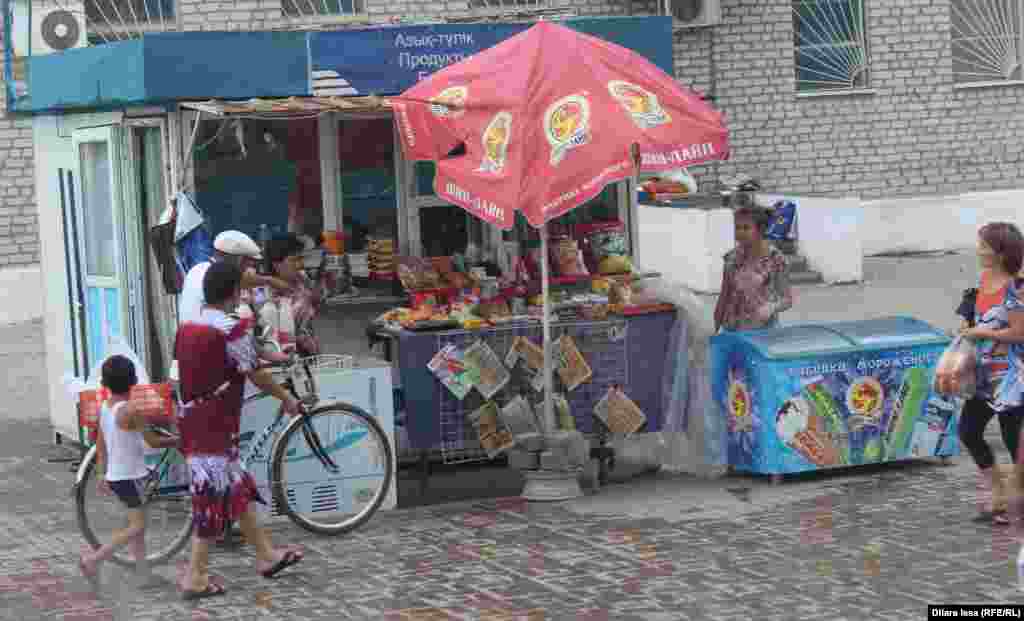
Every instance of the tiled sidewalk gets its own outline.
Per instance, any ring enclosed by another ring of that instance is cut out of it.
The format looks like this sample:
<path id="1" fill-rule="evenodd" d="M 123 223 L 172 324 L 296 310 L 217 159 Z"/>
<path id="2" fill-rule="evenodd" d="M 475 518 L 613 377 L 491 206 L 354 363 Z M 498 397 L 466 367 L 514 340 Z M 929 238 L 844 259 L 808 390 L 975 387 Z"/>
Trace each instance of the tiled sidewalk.
<path id="1" fill-rule="evenodd" d="M 1020 602 L 1012 569 L 1018 547 L 1011 533 L 972 524 L 974 478 L 967 467 L 922 466 L 790 482 L 795 500 L 740 514 L 735 519 L 661 520 L 579 514 L 571 505 L 539 505 L 508 499 L 382 513 L 356 534 L 339 538 L 314 537 L 285 522 L 272 527 L 278 540 L 305 544 L 308 560 L 271 583 L 255 575 L 250 548 L 216 551 L 211 565 L 231 590 L 227 596 L 190 606 L 177 599 L 174 566 L 158 568 L 166 586 L 140 593 L 117 568 L 107 567 L 104 598 L 92 598 L 74 563 L 81 543 L 72 517 L 67 464 L 46 462 L 52 452 L 43 424 L 10 423 L 0 442 L 0 492 L 6 501 L 1 513 L 0 618 L 13 620 L 158 619 L 387 619 L 544 620 L 924 619 L 927 603 Z M 691 479 L 667 477 L 658 486 L 683 492 Z M 622 490 L 613 485 L 602 493 L 614 496 Z"/>

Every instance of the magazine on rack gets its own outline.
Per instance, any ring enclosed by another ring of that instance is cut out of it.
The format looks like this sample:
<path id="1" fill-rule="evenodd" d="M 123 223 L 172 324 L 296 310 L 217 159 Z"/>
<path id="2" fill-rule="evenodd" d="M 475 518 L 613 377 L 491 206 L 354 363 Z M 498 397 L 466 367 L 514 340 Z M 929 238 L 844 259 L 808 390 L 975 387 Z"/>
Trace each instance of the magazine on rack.
<path id="1" fill-rule="evenodd" d="M 497 354 L 482 340 L 478 340 L 463 352 L 464 363 L 470 370 L 476 380 L 475 387 L 485 399 L 490 399 L 508 384 L 511 377 L 509 372 L 502 363 Z"/>
<path id="2" fill-rule="evenodd" d="M 463 352 L 453 344 L 449 344 L 440 350 L 427 365 L 430 370 L 455 397 L 460 400 L 464 399 L 476 383 L 477 379 L 474 374 L 474 370 L 465 364 Z"/>

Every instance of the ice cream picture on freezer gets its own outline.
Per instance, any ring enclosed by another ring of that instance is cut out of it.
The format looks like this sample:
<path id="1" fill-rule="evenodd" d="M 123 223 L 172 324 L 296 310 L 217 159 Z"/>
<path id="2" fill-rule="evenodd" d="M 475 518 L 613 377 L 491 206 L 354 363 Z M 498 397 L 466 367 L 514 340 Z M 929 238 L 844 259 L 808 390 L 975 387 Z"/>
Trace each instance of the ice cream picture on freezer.
<path id="1" fill-rule="evenodd" d="M 779 439 L 785 444 L 810 462 L 818 466 L 834 466 L 840 463 L 839 452 L 833 444 L 826 430 L 825 421 L 813 411 L 807 400 L 799 396 L 786 401 L 780 409 L 776 418 L 776 426 Z"/>

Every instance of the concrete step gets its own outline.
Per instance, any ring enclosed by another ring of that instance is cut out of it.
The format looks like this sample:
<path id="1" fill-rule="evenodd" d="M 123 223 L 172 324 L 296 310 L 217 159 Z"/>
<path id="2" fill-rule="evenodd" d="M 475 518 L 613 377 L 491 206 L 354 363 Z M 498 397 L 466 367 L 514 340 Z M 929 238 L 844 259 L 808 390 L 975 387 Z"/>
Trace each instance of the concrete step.
<path id="1" fill-rule="evenodd" d="M 798 255 L 786 255 L 786 260 L 791 272 L 808 271 L 809 269 L 808 263 L 805 257 Z"/>
<path id="2" fill-rule="evenodd" d="M 795 254 L 791 255 L 786 255 L 786 259 L 790 270 L 790 279 L 793 284 L 818 284 L 824 281 L 820 273 L 811 269 L 805 257 Z"/>
<path id="3" fill-rule="evenodd" d="M 792 272 L 790 274 L 790 284 L 799 285 L 820 284 L 824 282 L 823 278 L 819 272 L 808 270 L 804 271 Z"/>

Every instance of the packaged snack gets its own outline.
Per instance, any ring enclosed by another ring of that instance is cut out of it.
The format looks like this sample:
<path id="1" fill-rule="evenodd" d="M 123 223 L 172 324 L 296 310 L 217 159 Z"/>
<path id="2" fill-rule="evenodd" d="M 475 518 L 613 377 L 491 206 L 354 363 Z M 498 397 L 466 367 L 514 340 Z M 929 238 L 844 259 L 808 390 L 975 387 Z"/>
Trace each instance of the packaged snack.
<path id="1" fill-rule="evenodd" d="M 432 290 L 441 288 L 441 282 L 440 277 L 430 260 L 416 257 L 400 257 L 397 262 L 397 268 L 399 279 L 407 291 Z"/>
<path id="2" fill-rule="evenodd" d="M 497 405 L 489 401 L 468 416 L 477 431 L 481 446 L 487 453 L 489 457 L 493 458 L 514 446 L 513 436 L 499 416 L 499 411 Z"/>
<path id="3" fill-rule="evenodd" d="M 529 402 L 521 396 L 517 396 L 501 409 L 501 418 L 510 430 L 514 437 L 528 433 L 539 433 L 540 429 L 536 416 Z"/>
<path id="4" fill-rule="evenodd" d="M 558 393 L 553 396 L 553 403 L 556 415 L 556 419 L 558 423 L 559 430 L 564 431 L 576 431 L 575 419 L 572 415 L 569 403 L 564 394 Z"/>
<path id="5" fill-rule="evenodd" d="M 558 276 L 567 277 L 581 277 L 588 276 L 589 272 L 584 263 L 582 253 L 579 249 L 576 241 L 567 237 L 552 240 L 551 247 L 552 259 L 555 264 L 555 271 Z"/>
<path id="6" fill-rule="evenodd" d="M 576 230 L 576 237 L 581 240 L 583 248 L 584 258 L 591 273 L 597 273 L 602 260 L 610 256 L 627 256 L 628 248 L 625 227 L 621 221 L 607 221 L 577 225 Z"/>
<path id="7" fill-rule="evenodd" d="M 559 357 L 558 373 L 566 389 L 570 392 L 591 378 L 593 373 L 587 362 L 577 347 L 574 340 L 569 335 L 563 335 L 557 342 Z"/>
<path id="8" fill-rule="evenodd" d="M 632 272 L 632 260 L 627 256 L 608 256 L 599 261 L 598 267 L 598 272 L 603 275 L 610 275 L 627 274 Z"/>
<path id="9" fill-rule="evenodd" d="M 612 433 L 632 434 L 639 430 L 646 422 L 646 416 L 632 400 L 618 387 L 610 387 L 605 395 L 594 408 L 594 415 L 601 420 Z"/>

